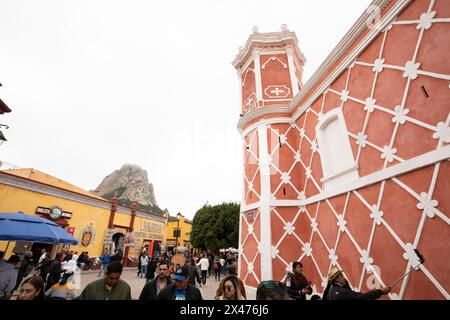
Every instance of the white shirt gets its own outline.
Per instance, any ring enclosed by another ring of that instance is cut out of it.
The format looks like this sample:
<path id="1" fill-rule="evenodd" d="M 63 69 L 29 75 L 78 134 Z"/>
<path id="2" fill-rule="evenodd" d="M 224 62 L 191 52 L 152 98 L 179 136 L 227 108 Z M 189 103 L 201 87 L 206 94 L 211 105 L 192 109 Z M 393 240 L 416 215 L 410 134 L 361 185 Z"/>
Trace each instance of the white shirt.
<path id="1" fill-rule="evenodd" d="M 147 266 L 148 264 L 148 258 L 147 256 L 143 256 L 142 258 L 141 256 L 141 266 Z"/>
<path id="2" fill-rule="evenodd" d="M 70 260 L 62 264 L 62 269 L 69 273 L 71 272 L 75 272 L 77 268 L 77 265 L 75 260 Z"/>
<path id="3" fill-rule="evenodd" d="M 45 258 L 47 253 L 45 253 L 41 255 L 39 259 L 39 262 L 37 263 L 41 264 Z"/>
<path id="4" fill-rule="evenodd" d="M 198 264 L 195 265 L 200 266 L 202 271 L 205 271 L 209 269 L 209 262 L 207 258 L 202 258 Z"/>

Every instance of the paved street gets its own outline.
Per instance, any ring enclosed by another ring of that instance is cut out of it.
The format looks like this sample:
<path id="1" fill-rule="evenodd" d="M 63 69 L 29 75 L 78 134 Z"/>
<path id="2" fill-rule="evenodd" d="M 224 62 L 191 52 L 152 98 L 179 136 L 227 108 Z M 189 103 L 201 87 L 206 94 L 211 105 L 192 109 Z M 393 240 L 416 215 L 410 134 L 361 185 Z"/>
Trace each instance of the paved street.
<path id="1" fill-rule="evenodd" d="M 138 299 L 142 289 L 144 287 L 146 280 L 145 278 L 137 278 L 137 269 L 125 269 L 122 274 L 121 279 L 125 280 L 131 287 L 132 299 Z M 214 300 L 214 296 L 218 286 L 219 282 L 217 282 L 212 278 L 207 279 L 206 287 L 199 288 L 202 293 L 203 299 L 208 300 Z M 80 294 L 85 287 L 89 283 L 98 279 L 97 272 L 87 272 L 82 274 L 81 279 L 81 289 Z"/>

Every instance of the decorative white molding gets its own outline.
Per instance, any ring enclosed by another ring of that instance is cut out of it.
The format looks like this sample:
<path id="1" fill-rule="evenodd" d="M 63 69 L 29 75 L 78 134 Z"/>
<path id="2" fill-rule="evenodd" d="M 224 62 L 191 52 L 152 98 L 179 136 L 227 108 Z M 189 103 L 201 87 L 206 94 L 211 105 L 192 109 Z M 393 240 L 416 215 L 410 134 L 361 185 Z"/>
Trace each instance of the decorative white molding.
<path id="1" fill-rule="evenodd" d="M 264 89 L 264 94 L 268 97 L 272 99 L 275 99 L 284 98 L 290 95 L 290 90 L 287 86 L 283 85 L 270 85 Z"/>
<path id="2" fill-rule="evenodd" d="M 361 42 L 355 47 L 332 73 L 325 78 L 325 75 L 329 70 L 342 56 L 345 52 L 360 36 L 367 28 L 366 21 L 370 18 L 371 13 L 367 11 L 362 15 L 326 59 L 318 69 L 289 104 L 285 110 L 267 110 L 264 107 L 264 113 L 257 115 L 260 117 L 274 113 L 285 113 L 294 121 L 300 117 L 310 106 L 335 80 L 356 58 L 375 38 L 412 0 L 399 0 L 393 7 L 379 22 L 379 27 L 375 28 L 369 32 Z M 247 123 L 255 118 L 250 111 L 246 117 L 239 120 L 238 129 L 241 130 L 247 125 Z M 300 107 L 299 104 L 304 97 L 323 79 L 326 79 Z M 381 8 L 386 7 L 392 0 L 375 0 L 371 5 L 379 6 Z M 291 114 L 295 110 L 295 114 Z"/>
<path id="3" fill-rule="evenodd" d="M 329 70 L 342 56 L 350 46 L 354 44 L 365 30 L 367 30 L 367 22 L 371 17 L 372 13 L 368 10 L 365 11 L 349 31 L 329 55 L 318 69 L 302 88 L 297 96 L 293 100 L 290 105 L 293 111 L 300 102 L 321 80 L 326 79 L 322 84 L 308 100 L 303 103 L 303 106 L 298 108 L 296 113 L 293 115 L 293 119 L 297 119 L 317 98 L 320 95 L 324 92 L 347 67 L 351 65 L 356 58 L 375 38 L 412 0 L 399 0 L 394 6 L 379 22 L 378 26 L 370 31 L 364 38 L 346 57 L 329 76 L 325 78 L 325 75 Z M 377 6 L 384 9 L 392 0 L 374 0 L 370 6 Z"/>
<path id="4" fill-rule="evenodd" d="M 261 195 L 260 222 L 260 244 L 261 248 L 260 252 L 261 256 L 261 280 L 268 280 L 272 279 L 272 265 L 271 248 L 272 244 L 271 241 L 272 237 L 271 226 L 270 201 L 270 177 L 270 168 L 269 153 L 267 137 L 267 126 L 263 124 L 258 127 L 258 132 L 260 168 Z"/>
<path id="5" fill-rule="evenodd" d="M 286 69 L 287 67 L 287 65 L 278 58 L 274 56 L 270 57 L 262 66 L 261 69 L 263 69 L 264 70 L 266 65 L 273 61 L 278 61 L 283 67 L 284 68 Z"/>
<path id="6" fill-rule="evenodd" d="M 324 115 L 320 115 L 318 123 L 315 128 L 317 140 L 319 145 L 320 159 L 324 178 L 320 179 L 323 184 L 323 189 L 333 188 L 359 178 L 357 170 L 358 166 L 356 165 L 348 135 L 344 115 L 341 107 L 330 110 Z M 340 152 L 339 158 L 335 158 L 336 151 Z M 330 129 L 329 124 L 334 121 L 337 121 Z M 332 135 L 326 130 L 334 130 Z M 339 150 L 333 149 L 339 146 Z M 337 163 L 339 167 L 334 167 Z"/>
<path id="7" fill-rule="evenodd" d="M 259 121 L 245 129 L 245 131 L 240 130 L 241 135 L 244 136 L 246 135 L 262 124 L 263 124 L 267 125 L 275 123 L 291 123 L 291 118 L 287 117 L 283 118 L 276 118 L 266 119 Z M 259 108 L 255 110 L 262 110 L 261 112 L 262 114 L 264 109 L 268 109 L 277 108 L 276 106 L 270 106 L 272 107 Z M 283 108 L 284 107 L 278 106 L 278 108 Z M 256 118 L 254 119 L 258 118 L 260 117 L 254 117 Z M 249 112 L 252 113 L 254 112 Z"/>
<path id="8" fill-rule="evenodd" d="M 254 66 L 255 78 L 256 98 L 257 100 L 261 100 L 262 98 L 262 86 L 261 75 L 260 60 L 260 56 L 258 51 L 254 51 L 253 54 Z"/>
<path id="9" fill-rule="evenodd" d="M 357 170 L 359 169 L 358 164 L 354 163 L 353 164 L 339 172 L 333 174 L 326 177 L 321 178 L 320 181 L 323 183 L 325 183 L 331 180 L 342 176 Z"/>
<path id="10" fill-rule="evenodd" d="M 244 112 L 248 112 L 254 108 L 257 104 L 256 94 L 253 91 L 247 98 L 244 102 L 243 106 L 243 110 Z"/>
<path id="11" fill-rule="evenodd" d="M 247 68 L 245 72 L 244 73 L 244 78 L 243 76 L 241 86 L 243 87 L 247 77 L 248 73 L 251 72 L 255 73 L 254 69 L 250 68 Z"/>
<path id="12" fill-rule="evenodd" d="M 244 109 L 243 96 L 242 90 L 243 82 L 241 74 L 238 72 L 237 71 L 238 85 L 238 97 L 237 95 L 239 109 L 238 110 L 237 114 L 241 114 L 244 113 Z"/>
<path id="13" fill-rule="evenodd" d="M 385 169 L 381 171 L 373 173 L 369 175 L 361 177 L 355 181 L 338 187 L 334 189 L 326 190 L 318 194 L 303 200 L 279 200 L 273 201 L 269 204 L 274 207 L 297 206 L 305 206 L 325 199 L 330 198 L 380 182 L 406 173 L 412 171 L 446 160 L 450 160 L 450 145 L 447 145 L 439 149 L 434 150 Z"/>
<path id="14" fill-rule="evenodd" d="M 255 203 L 249 205 L 241 204 L 240 212 L 242 213 L 245 212 L 259 208 L 260 208 L 261 204 L 261 202 L 259 201 Z"/>
<path id="15" fill-rule="evenodd" d="M 252 34 L 247 41 L 245 46 L 243 50 L 241 50 L 232 63 L 233 66 L 238 69 L 242 68 L 249 59 L 252 51 L 257 47 L 262 48 L 266 51 L 266 48 L 281 47 L 292 47 L 295 51 L 300 60 L 299 62 L 303 65 L 307 61 L 303 54 L 299 49 L 297 45 L 298 41 L 295 32 L 271 32 L 273 33 Z"/>
<path id="16" fill-rule="evenodd" d="M 296 71 L 296 69 L 293 57 L 293 53 L 291 48 L 288 48 L 287 50 L 287 54 L 289 70 L 291 85 L 293 96 L 294 97 L 296 96 L 299 90 L 299 88 L 297 78 L 295 73 Z"/>

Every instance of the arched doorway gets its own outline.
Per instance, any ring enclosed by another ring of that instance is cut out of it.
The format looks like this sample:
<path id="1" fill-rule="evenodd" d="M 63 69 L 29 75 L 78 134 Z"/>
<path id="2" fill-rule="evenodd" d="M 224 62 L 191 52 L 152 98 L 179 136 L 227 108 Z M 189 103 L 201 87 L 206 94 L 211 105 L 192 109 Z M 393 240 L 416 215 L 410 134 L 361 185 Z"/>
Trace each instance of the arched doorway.
<path id="1" fill-rule="evenodd" d="M 112 247 L 112 252 L 113 254 L 119 250 L 119 249 L 123 252 L 124 252 L 125 242 L 125 235 L 122 233 L 114 233 L 112 237 L 113 246 Z"/>

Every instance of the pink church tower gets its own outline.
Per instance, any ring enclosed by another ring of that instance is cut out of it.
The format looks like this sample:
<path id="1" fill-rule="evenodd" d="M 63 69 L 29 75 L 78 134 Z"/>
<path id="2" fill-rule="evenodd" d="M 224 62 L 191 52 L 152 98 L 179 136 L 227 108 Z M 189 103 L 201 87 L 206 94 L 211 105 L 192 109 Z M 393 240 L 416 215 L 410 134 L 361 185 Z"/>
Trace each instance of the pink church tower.
<path id="1" fill-rule="evenodd" d="M 298 47 L 296 34 L 283 26 L 280 32 L 259 33 L 256 28 L 233 62 L 238 74 L 242 97 L 238 128 L 243 140 L 243 190 L 241 206 L 239 275 L 249 289 L 255 289 L 262 280 L 284 280 L 294 261 L 302 261 L 305 275 L 312 283 L 313 293 L 321 295 L 325 288 L 329 271 L 335 266 L 341 269 L 354 290 L 363 292 L 392 284 L 412 268 L 417 269 L 399 281 L 383 299 L 450 299 L 450 203 L 448 193 L 450 186 L 450 46 L 450 0 L 374 0 L 306 83 L 301 80 L 306 59 Z M 419 250 L 426 262 L 421 265 L 414 249 Z"/>
<path id="2" fill-rule="evenodd" d="M 297 44 L 298 40 L 294 32 L 290 32 L 284 24 L 279 32 L 259 33 L 257 27 L 253 27 L 253 32 L 246 44 L 240 51 L 233 63 L 238 72 L 242 95 L 241 103 L 242 107 L 241 122 L 251 123 L 259 120 L 257 127 L 253 126 L 241 132 L 244 140 L 244 188 L 243 201 L 247 210 L 241 220 L 241 244 L 244 244 L 244 263 L 240 260 L 241 275 L 247 284 L 252 287 L 256 287 L 261 280 L 272 279 L 271 237 L 270 202 L 276 196 L 280 199 L 299 199 L 294 186 L 285 185 L 276 187 L 276 180 L 270 176 L 285 179 L 300 180 L 299 175 L 294 172 L 289 177 L 287 163 L 283 158 L 288 150 L 282 146 L 286 141 L 286 136 L 279 134 L 289 127 L 285 122 L 276 116 L 282 111 L 282 119 L 287 120 L 284 114 L 302 86 L 302 77 L 303 69 L 306 59 Z M 280 172 L 271 165 L 277 163 L 285 172 Z M 276 188 L 275 196 L 271 193 Z"/>
<path id="3" fill-rule="evenodd" d="M 248 40 L 244 48 L 240 48 L 240 51 L 233 64 L 238 71 L 238 75 L 241 87 L 242 99 L 242 115 L 260 107 L 277 106 L 287 105 L 298 92 L 302 84 L 302 78 L 303 66 L 306 60 L 297 45 L 298 40 L 294 32 L 290 32 L 284 24 L 281 32 L 259 33 L 257 27 L 253 27 L 253 33 Z"/>

